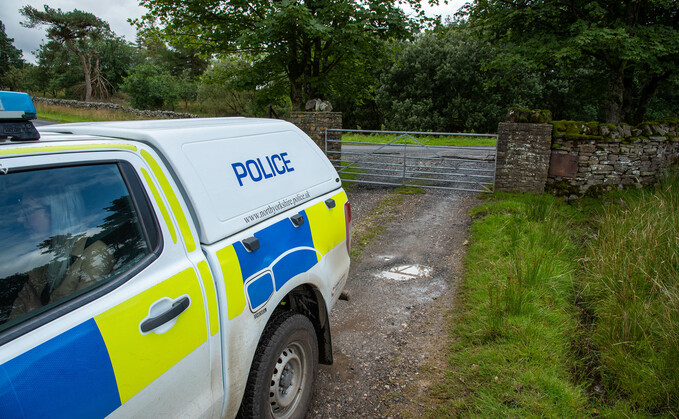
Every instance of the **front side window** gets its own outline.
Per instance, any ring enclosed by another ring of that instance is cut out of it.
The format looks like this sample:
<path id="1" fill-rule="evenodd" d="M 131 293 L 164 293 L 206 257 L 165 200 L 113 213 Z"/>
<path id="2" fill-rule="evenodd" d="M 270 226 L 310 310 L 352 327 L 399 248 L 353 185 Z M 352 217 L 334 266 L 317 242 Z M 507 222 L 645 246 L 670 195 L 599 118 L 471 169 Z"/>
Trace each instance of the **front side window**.
<path id="1" fill-rule="evenodd" d="M 151 252 L 129 192 L 118 165 L 104 164 L 37 169 L 0 175 L 0 331 L 74 298 L 113 279 L 129 269 Z"/>

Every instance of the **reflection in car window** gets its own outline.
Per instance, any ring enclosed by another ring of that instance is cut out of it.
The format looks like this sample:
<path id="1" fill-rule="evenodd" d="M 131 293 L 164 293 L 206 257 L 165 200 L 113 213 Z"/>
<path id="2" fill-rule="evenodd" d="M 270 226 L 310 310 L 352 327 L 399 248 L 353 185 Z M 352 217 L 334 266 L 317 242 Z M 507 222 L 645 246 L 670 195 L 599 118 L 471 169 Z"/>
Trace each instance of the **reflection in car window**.
<path id="1" fill-rule="evenodd" d="M 149 245 L 145 239 L 127 187 L 116 163 L 70 167 L 48 168 L 0 175 L 0 272 L 0 331 L 84 293 L 121 274 L 150 253 Z"/>

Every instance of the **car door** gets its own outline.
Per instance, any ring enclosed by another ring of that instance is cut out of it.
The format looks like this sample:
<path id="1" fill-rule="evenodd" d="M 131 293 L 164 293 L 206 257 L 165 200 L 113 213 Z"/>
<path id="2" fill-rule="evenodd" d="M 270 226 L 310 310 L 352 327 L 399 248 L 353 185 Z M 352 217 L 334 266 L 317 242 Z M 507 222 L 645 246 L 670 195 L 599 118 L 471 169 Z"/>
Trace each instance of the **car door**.
<path id="1" fill-rule="evenodd" d="M 215 402 L 211 386 L 211 352 L 209 342 L 209 323 L 204 282 L 195 262 L 188 257 L 186 234 L 192 234 L 192 227 L 181 213 L 181 222 L 176 221 L 182 206 L 168 201 L 154 172 L 135 146 L 123 145 L 119 149 L 61 154 L 24 155 L 28 149 L 0 160 L 4 174 L 0 175 L 0 234 L 3 238 L 0 250 L 0 417 L 196 416 L 209 414 Z"/>

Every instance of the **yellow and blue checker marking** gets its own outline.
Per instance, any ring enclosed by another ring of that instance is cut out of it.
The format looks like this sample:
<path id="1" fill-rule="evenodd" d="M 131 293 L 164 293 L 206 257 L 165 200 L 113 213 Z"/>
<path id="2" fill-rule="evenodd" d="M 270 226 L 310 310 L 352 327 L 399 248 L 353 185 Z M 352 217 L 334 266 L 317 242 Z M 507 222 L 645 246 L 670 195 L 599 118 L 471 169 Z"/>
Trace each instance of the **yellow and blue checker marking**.
<path id="1" fill-rule="evenodd" d="M 249 300 L 251 309 L 255 311 L 269 299 L 274 292 L 279 290 L 293 277 L 309 270 L 320 261 L 323 255 L 346 239 L 346 230 L 344 208 L 347 197 L 343 191 L 333 197 L 338 203 L 334 208 L 328 208 L 324 202 L 320 202 L 299 213 L 306 220 L 301 226 L 295 227 L 289 219 L 284 219 L 255 233 L 254 237 L 260 241 L 260 249 L 249 253 L 239 241 L 217 252 L 225 282 L 227 295 L 228 317 L 232 319 L 241 314 Z M 270 269 L 273 275 L 262 275 L 244 285 L 250 278 Z"/>
<path id="2" fill-rule="evenodd" d="M 28 418 L 51 417 L 57 418 L 94 417 L 103 417 L 115 410 L 121 403 L 112 365 L 102 336 L 94 320 L 91 319 L 0 366 L 0 417 Z"/>
<path id="3" fill-rule="evenodd" d="M 207 340 L 207 328 L 203 298 L 195 269 L 188 268 L 137 295 L 24 353 L 0 366 L 0 417 L 34 418 L 51 417 L 57 418 L 102 417 L 108 415 L 180 361 Z M 154 333 L 142 335 L 139 330 L 139 322 L 148 315 L 148 307 L 164 295 L 174 299 L 187 293 L 191 298 L 191 306 L 179 316 L 171 331 L 159 335 Z"/>

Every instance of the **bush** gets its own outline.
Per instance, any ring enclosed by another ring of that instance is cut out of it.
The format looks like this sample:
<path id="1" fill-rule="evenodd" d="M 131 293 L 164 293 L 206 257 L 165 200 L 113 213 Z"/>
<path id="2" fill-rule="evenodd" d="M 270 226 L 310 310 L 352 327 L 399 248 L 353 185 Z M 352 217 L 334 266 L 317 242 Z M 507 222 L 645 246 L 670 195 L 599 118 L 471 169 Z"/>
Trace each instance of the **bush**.
<path id="1" fill-rule="evenodd" d="M 167 71 L 158 66 L 146 64 L 142 64 L 134 68 L 131 72 L 129 76 L 124 79 L 123 90 L 131 96 L 131 106 L 138 109 L 154 109 L 169 108 L 174 109 L 180 96 L 179 81 Z"/>

